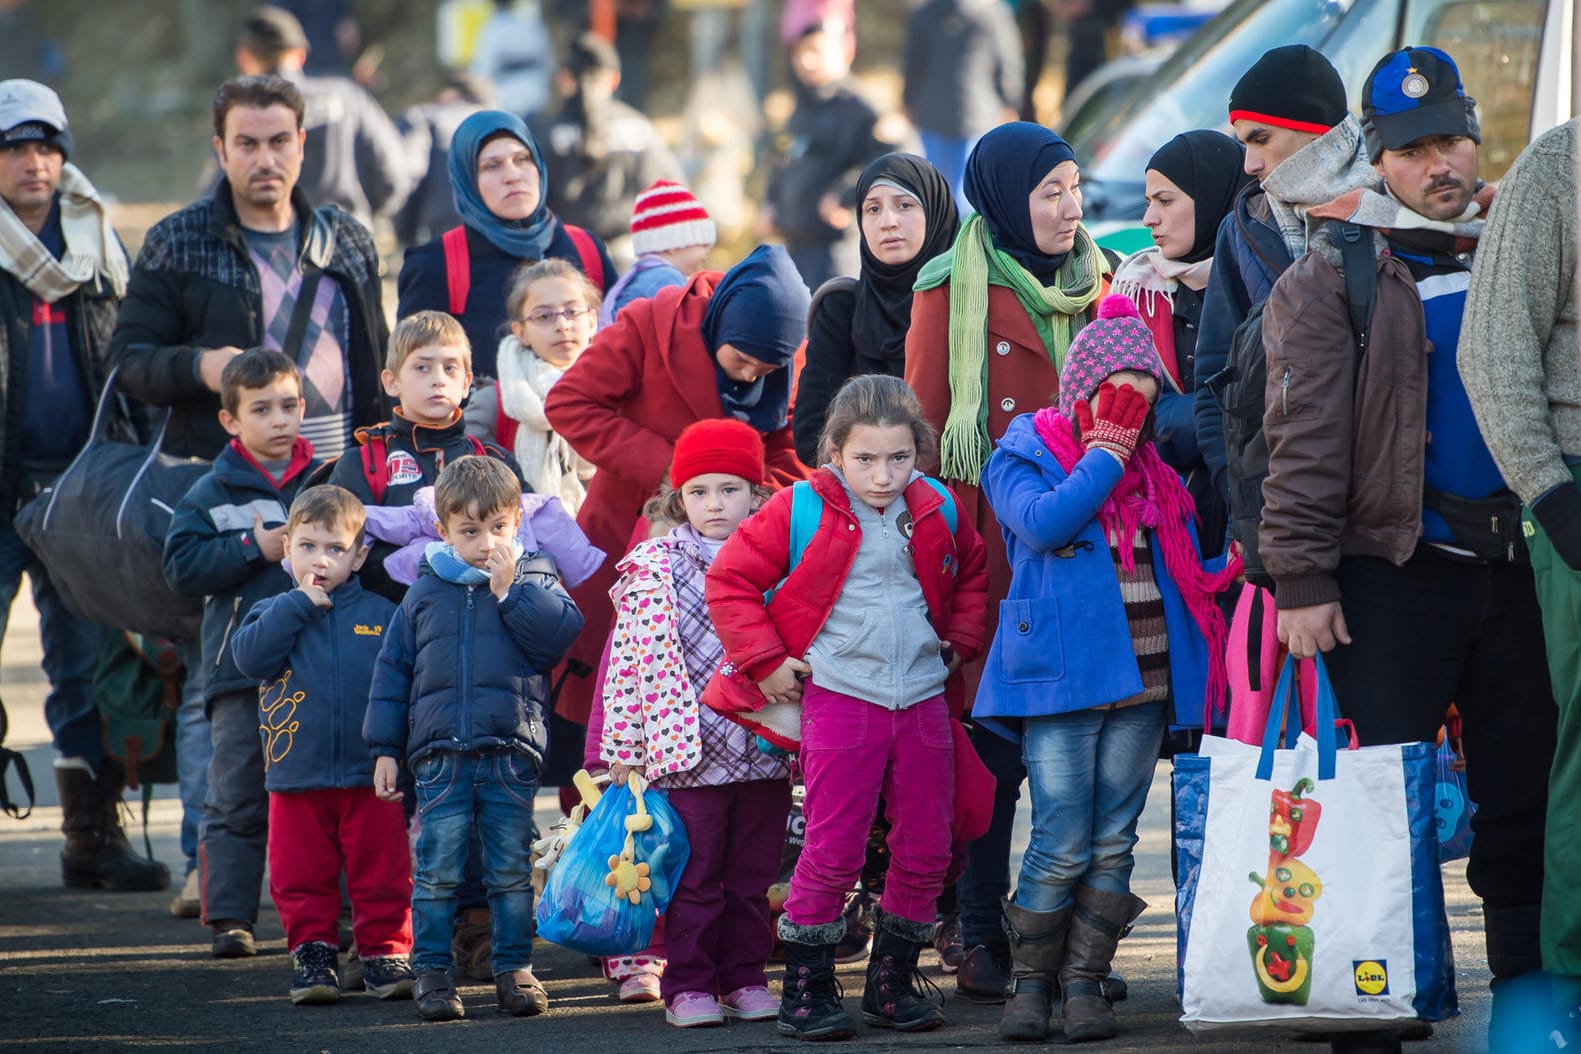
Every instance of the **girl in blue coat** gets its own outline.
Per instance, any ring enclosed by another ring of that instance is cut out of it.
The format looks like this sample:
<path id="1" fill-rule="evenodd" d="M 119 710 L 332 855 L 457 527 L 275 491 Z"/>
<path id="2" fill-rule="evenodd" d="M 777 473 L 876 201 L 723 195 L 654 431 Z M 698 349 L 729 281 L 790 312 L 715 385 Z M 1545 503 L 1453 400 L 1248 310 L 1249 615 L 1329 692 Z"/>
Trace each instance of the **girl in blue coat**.
<path id="1" fill-rule="evenodd" d="M 1020 743 L 1031 787 L 1034 825 L 1015 895 L 1005 902 L 1005 927 L 1011 938 L 1014 984 L 999 1030 L 1005 1039 L 1044 1040 L 1056 984 L 1063 997 L 1064 1032 L 1069 1041 L 1112 1038 L 1118 1029 L 1103 987 L 1119 939 L 1147 905 L 1129 891 L 1137 827 L 1167 722 L 1194 724 L 1202 708 L 1224 694 L 1223 621 L 1214 600 L 1239 570 L 1205 571 L 1194 528 L 1195 508 L 1179 477 L 1161 461 L 1150 438 L 1152 409 L 1160 389 L 1159 360 L 1148 328 L 1128 297 L 1110 295 L 1070 347 L 1060 372 L 1059 405 L 1013 419 L 984 470 L 983 487 L 1005 536 L 1013 576 L 974 706 L 974 719 Z"/>

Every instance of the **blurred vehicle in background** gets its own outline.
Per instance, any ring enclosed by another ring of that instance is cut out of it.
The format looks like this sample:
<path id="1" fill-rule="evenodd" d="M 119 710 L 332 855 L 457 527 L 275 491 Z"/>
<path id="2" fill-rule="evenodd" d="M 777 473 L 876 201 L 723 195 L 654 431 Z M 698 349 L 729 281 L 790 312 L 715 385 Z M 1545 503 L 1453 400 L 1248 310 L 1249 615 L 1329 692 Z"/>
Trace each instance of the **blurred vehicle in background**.
<path id="1" fill-rule="evenodd" d="M 1318 49 L 1335 65 L 1350 90 L 1353 111 L 1359 111 L 1361 87 L 1369 70 L 1386 51 L 1409 45 L 1431 45 L 1454 56 L 1469 93 L 1476 97 L 1483 138 L 1479 167 L 1484 180 L 1497 181 L 1530 139 L 1573 116 L 1570 78 L 1577 31 L 1576 0 L 1237 0 L 1186 40 L 1150 76 L 1069 112 L 1064 130 L 1081 163 L 1086 223 L 1102 244 L 1124 254 L 1152 243 L 1142 227 L 1144 167 L 1154 151 L 1178 132 L 1196 128 L 1228 129 L 1226 106 L 1230 89 L 1259 56 L 1275 46 L 1303 43 Z"/>

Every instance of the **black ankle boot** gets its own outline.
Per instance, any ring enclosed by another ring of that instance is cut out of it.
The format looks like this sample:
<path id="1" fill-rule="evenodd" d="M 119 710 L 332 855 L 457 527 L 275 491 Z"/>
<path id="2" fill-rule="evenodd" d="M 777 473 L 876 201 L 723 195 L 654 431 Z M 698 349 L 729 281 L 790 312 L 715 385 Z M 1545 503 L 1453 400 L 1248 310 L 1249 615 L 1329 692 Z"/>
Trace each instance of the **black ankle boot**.
<path id="1" fill-rule="evenodd" d="M 916 1032 L 932 1030 L 945 1024 L 945 1017 L 939 1003 L 943 999 L 937 988 L 918 971 L 917 964 L 919 955 L 926 942 L 895 931 L 905 927 L 907 921 L 885 917 L 879 924 L 866 973 L 866 983 L 862 1000 L 863 1020 L 871 1026 L 889 1028 L 902 1032 Z M 919 985 L 931 990 L 939 999 L 930 998 L 919 989 Z"/>
<path id="2" fill-rule="evenodd" d="M 855 1034 L 855 1021 L 843 1008 L 835 971 L 835 943 L 809 945 L 786 939 L 784 946 L 786 970 L 777 1027 L 781 1034 L 804 1040 L 831 1040 L 848 1038 Z"/>
<path id="3" fill-rule="evenodd" d="M 65 842 L 61 855 L 63 885 L 72 888 L 98 887 L 113 891 L 156 891 L 168 888 L 171 875 L 164 864 L 134 852 L 121 826 L 118 810 L 124 785 L 124 769 L 110 760 L 96 777 L 79 767 L 54 768 L 62 811 Z"/>

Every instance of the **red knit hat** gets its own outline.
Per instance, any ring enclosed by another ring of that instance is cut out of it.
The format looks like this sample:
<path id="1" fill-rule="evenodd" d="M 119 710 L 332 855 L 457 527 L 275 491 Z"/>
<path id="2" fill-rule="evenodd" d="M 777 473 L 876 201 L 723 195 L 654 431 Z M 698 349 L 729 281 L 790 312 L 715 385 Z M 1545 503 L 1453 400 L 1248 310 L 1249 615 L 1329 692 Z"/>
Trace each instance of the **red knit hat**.
<path id="1" fill-rule="evenodd" d="M 716 226 L 703 206 L 686 187 L 671 181 L 659 180 L 641 192 L 635 200 L 631 226 L 633 250 L 638 256 L 700 245 L 713 245 L 717 237 Z"/>
<path id="2" fill-rule="evenodd" d="M 672 486 L 679 488 L 696 476 L 713 473 L 733 475 L 755 484 L 762 482 L 766 474 L 763 437 L 747 423 L 732 418 L 701 420 L 687 427 L 676 441 L 670 477 Z"/>

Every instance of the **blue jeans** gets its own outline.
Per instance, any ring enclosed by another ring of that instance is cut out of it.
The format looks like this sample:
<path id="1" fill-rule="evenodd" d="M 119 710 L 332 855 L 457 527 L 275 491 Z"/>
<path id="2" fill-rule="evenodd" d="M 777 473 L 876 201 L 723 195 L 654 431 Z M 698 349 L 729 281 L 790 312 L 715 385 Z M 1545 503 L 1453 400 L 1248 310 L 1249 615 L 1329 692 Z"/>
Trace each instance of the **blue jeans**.
<path id="1" fill-rule="evenodd" d="M 974 725 L 970 734 L 972 746 L 995 779 L 995 793 L 991 824 L 987 832 L 966 847 L 967 866 L 958 886 L 962 939 L 966 946 L 1003 944 L 1001 900 L 1010 890 L 1010 858 L 1020 786 L 1026 777 L 1019 745 L 979 725 Z"/>
<path id="2" fill-rule="evenodd" d="M 1164 703 L 1156 702 L 1116 709 L 1092 709 L 1029 719 L 1024 721 L 1022 751 L 1030 783 L 1033 818 L 1031 838 L 1023 860 L 1015 898 L 1016 906 L 1034 912 L 1054 912 L 1071 901 L 1073 887 L 1081 883 L 1106 892 L 1127 893 L 1133 867 L 1136 830 L 1157 763 L 1164 726 Z"/>
<path id="3" fill-rule="evenodd" d="M 965 198 L 963 186 L 966 163 L 979 137 L 957 137 L 921 130 L 919 133 L 926 159 L 941 173 L 950 186 L 962 220 L 974 210 Z"/>
<path id="4" fill-rule="evenodd" d="M 0 529 L 0 640 L 4 637 L 11 607 L 20 588 L 23 571 L 28 572 L 38 616 L 44 669 L 51 688 L 45 700 L 45 715 L 55 749 L 60 756 L 82 758 L 97 772 L 105 762 L 100 718 L 90 690 L 93 671 L 105 640 L 106 629 L 70 613 L 43 566 L 9 525 Z"/>
<path id="5" fill-rule="evenodd" d="M 201 644 L 194 641 L 180 643 L 181 653 L 186 672 L 177 717 L 176 741 L 179 797 L 182 805 L 180 844 L 188 873 L 196 869 L 203 813 L 208 784 L 208 770 L 213 754 L 210 723 L 204 699 L 204 667 Z"/>
<path id="6" fill-rule="evenodd" d="M 492 925 L 490 968 L 495 975 L 531 966 L 534 929 L 530 845 L 535 837 L 533 811 L 539 772 L 531 756 L 506 752 L 484 754 L 431 751 L 412 763 L 419 821 L 412 906 L 414 938 L 413 967 L 416 972 L 452 970 L 451 952 L 457 887 L 461 883 L 469 838 L 475 828 L 481 836 L 483 855 L 483 882 L 487 891 Z"/>

